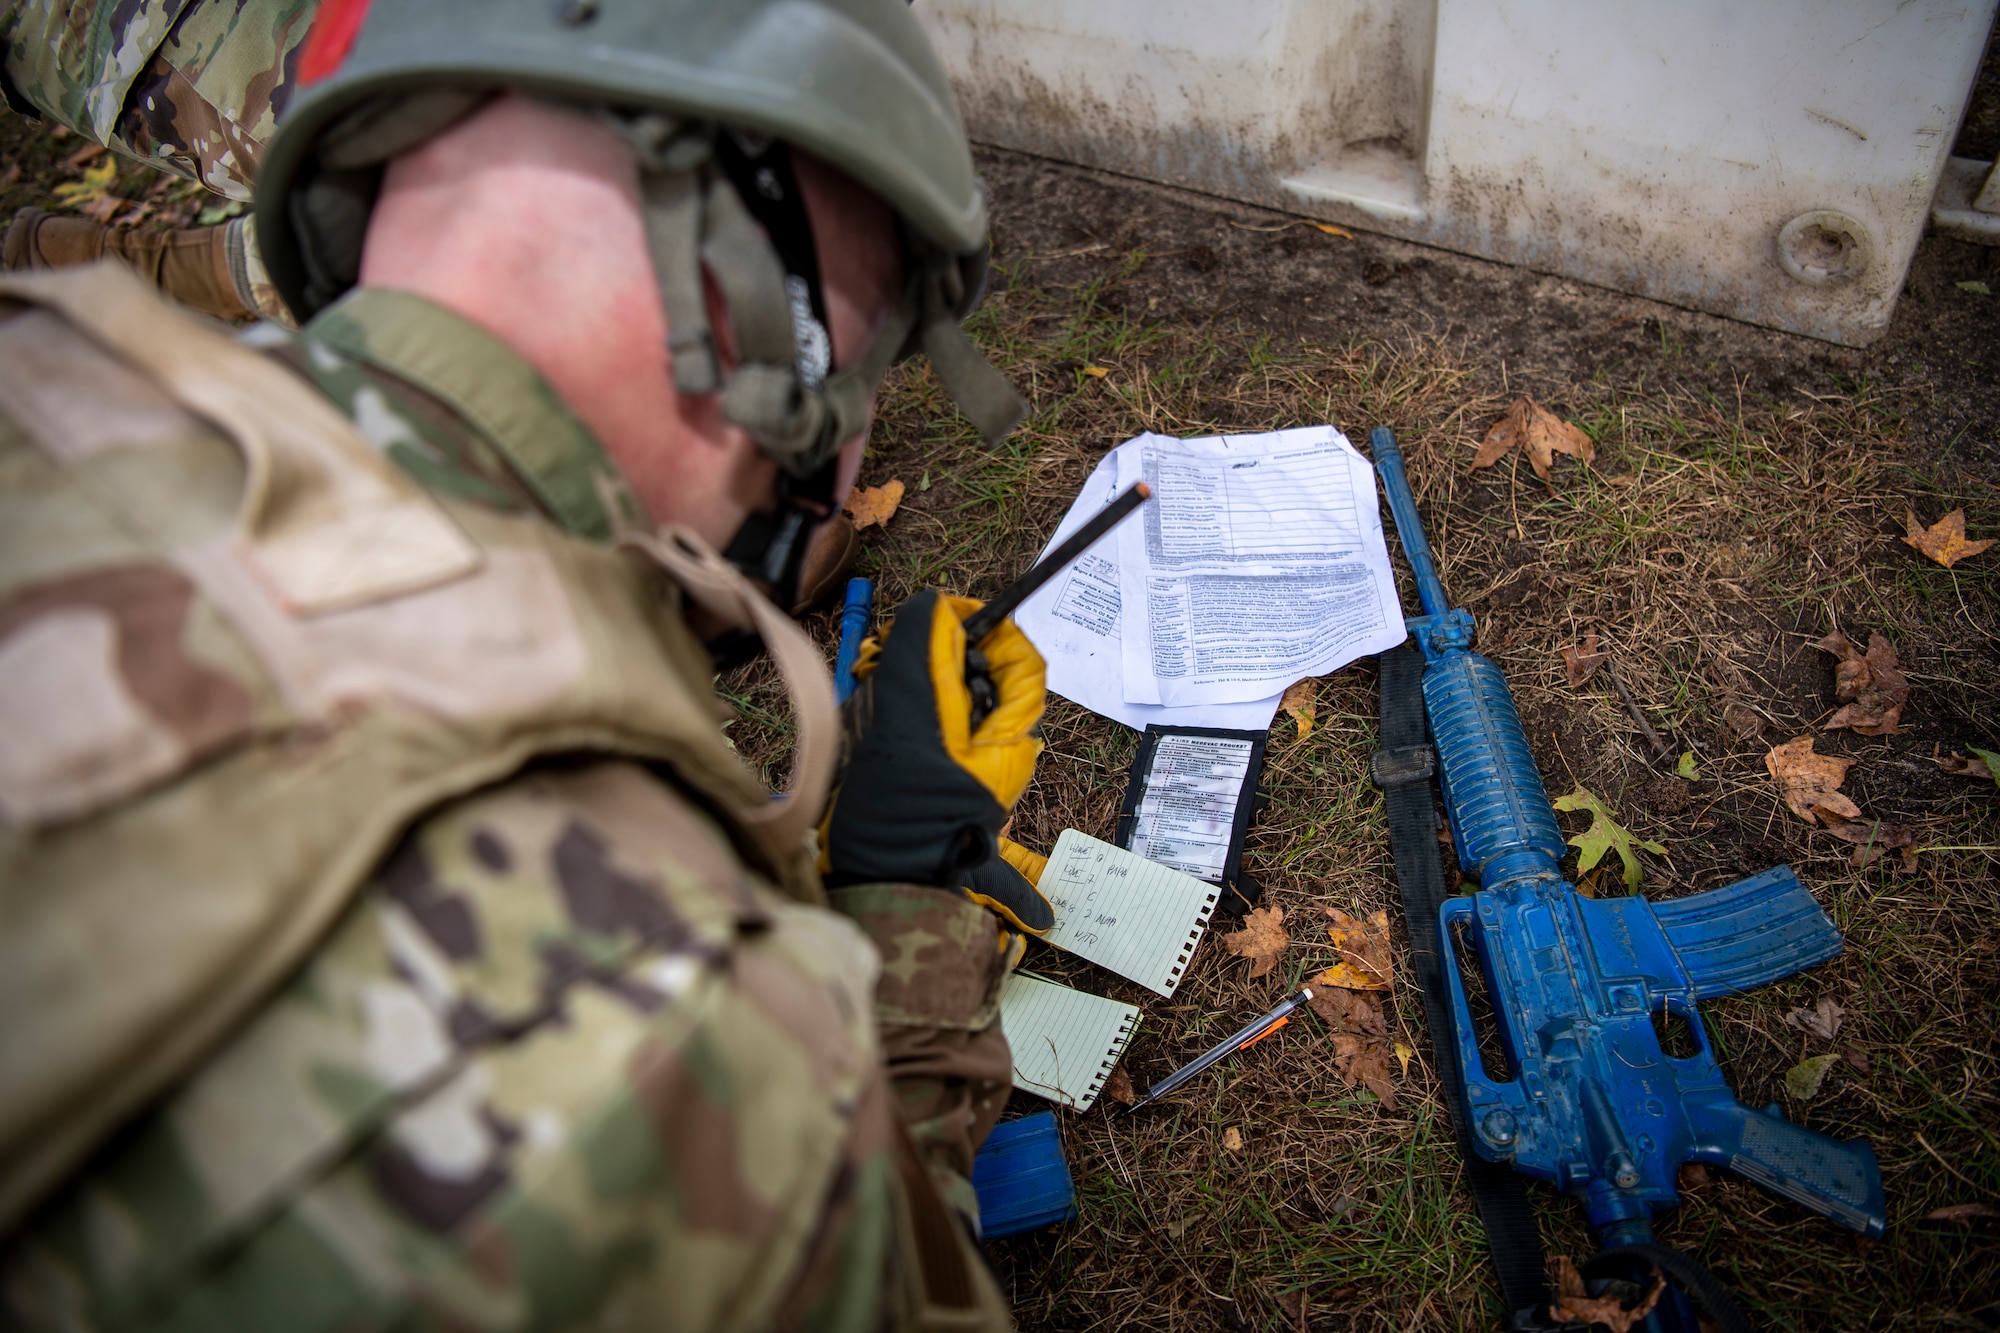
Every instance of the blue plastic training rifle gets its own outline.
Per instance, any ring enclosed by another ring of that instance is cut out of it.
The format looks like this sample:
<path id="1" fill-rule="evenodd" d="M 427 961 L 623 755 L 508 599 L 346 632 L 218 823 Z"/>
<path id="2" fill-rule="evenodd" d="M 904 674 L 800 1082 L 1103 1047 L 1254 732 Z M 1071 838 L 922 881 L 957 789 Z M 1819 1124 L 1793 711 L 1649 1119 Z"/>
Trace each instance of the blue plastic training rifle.
<path id="1" fill-rule="evenodd" d="M 1737 1101 L 1716 1060 L 1696 1002 L 1748 991 L 1836 956 L 1843 945 L 1838 930 L 1787 865 L 1715 889 L 1658 903 L 1639 897 L 1584 899 L 1565 880 L 1559 864 L 1567 850 L 1505 678 L 1493 662 L 1473 652 L 1474 618 L 1445 600 L 1393 434 L 1379 427 L 1370 434 L 1373 456 L 1424 610 L 1407 622 L 1422 659 L 1405 647 L 1383 656 L 1383 736 L 1373 775 L 1389 799 L 1392 839 L 1441 1076 L 1455 1085 L 1454 1116 L 1477 1190 L 1503 1164 L 1580 1201 L 1603 1251 L 1584 1274 L 1635 1285 L 1656 1266 L 1725 1326 L 1746 1324 L 1705 1269 L 1653 1240 L 1652 1218 L 1677 1203 L 1676 1172 L 1686 1161 L 1718 1164 L 1869 1237 L 1884 1231 L 1885 1203 L 1877 1159 L 1865 1139 L 1840 1142 Z M 1539 1241 L 1523 1196 L 1481 1205 L 1515 1325 L 1533 1328 L 1544 1316 L 1522 1292 L 1542 1293 Z M 1455 938 L 1462 938 L 1482 973 L 1507 1067 L 1495 1070 L 1482 1057 Z M 1436 773 L 1460 867 L 1479 887 L 1471 896 L 1443 898 L 1429 781 Z M 1642 1328 L 1695 1330 L 1695 1309 L 1672 1287 Z M 1692 1045 L 1663 1050 L 1662 1032 L 1682 1024 Z M 1425 878 L 1440 886 L 1428 900 L 1411 887 Z M 1519 1193 L 1518 1176 L 1498 1178 Z"/>

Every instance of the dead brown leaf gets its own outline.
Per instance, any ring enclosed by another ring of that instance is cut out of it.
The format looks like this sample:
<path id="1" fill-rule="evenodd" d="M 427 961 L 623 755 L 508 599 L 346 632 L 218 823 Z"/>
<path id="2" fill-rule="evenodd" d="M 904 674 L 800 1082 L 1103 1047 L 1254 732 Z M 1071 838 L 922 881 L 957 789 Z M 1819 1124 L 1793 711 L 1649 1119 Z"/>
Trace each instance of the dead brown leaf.
<path id="1" fill-rule="evenodd" d="M 1725 724 L 1746 740 L 1755 740 L 1761 738 L 1767 725 L 1763 717 L 1754 710 L 1739 701 L 1729 701 L 1723 708 L 1722 716 Z"/>
<path id="2" fill-rule="evenodd" d="M 1848 1049 L 1844 1054 L 1850 1065 L 1865 1076 L 1872 1072 L 1872 1064 L 1866 1053 L 1856 1049 Z"/>
<path id="3" fill-rule="evenodd" d="M 1934 757 L 1934 761 L 1944 773 L 1980 780 L 1995 780 L 1996 776 L 1983 759 L 1976 755 L 1961 756 L 1954 754 Z"/>
<path id="4" fill-rule="evenodd" d="M 106 146 L 101 143 L 89 143 L 59 162 L 60 169 L 66 172 L 75 172 L 107 151 Z"/>
<path id="5" fill-rule="evenodd" d="M 1131 1079 L 1121 1062 L 1113 1070 L 1103 1088 L 1103 1095 L 1125 1105 L 1131 1105 L 1136 1102 L 1137 1096 Z"/>
<path id="6" fill-rule="evenodd" d="M 1370 1036 L 1336 1032 L 1333 1036 L 1336 1070 L 1346 1086 L 1362 1085 L 1375 1095 L 1387 1110 L 1395 1110 L 1397 1103 L 1397 1095 L 1389 1073 L 1390 1051 L 1380 1040 Z"/>
<path id="7" fill-rule="evenodd" d="M 1317 983 L 1356 990 L 1390 990 L 1392 971 L 1388 918 L 1386 910 L 1377 910 L 1364 921 L 1350 916 L 1339 908 L 1328 907 L 1323 910 L 1333 923 L 1327 932 L 1341 959 L 1317 977 Z"/>
<path id="8" fill-rule="evenodd" d="M 1365 1085 L 1390 1111 L 1396 1108 L 1396 1093 L 1388 1071 L 1392 1052 L 1386 1041 L 1388 1029 L 1379 991 L 1350 989 L 1337 985 L 1315 986 L 1310 1006 L 1330 1028 L 1337 1072 L 1345 1086 Z"/>
<path id="9" fill-rule="evenodd" d="M 1554 452 L 1569 454 L 1588 464 L 1594 460 L 1594 443 L 1586 433 L 1538 405 L 1529 395 L 1516 400 L 1488 432 L 1470 464 L 1474 469 L 1489 466 L 1517 448 L 1526 455 L 1539 478 L 1546 482 L 1550 480 Z"/>
<path id="10" fill-rule="evenodd" d="M 1677 1170 L 1676 1187 L 1680 1192 L 1687 1193 L 1697 1192 L 1711 1184 L 1711 1174 L 1705 1164 L 1697 1162 L 1685 1162 Z"/>
<path id="11" fill-rule="evenodd" d="M 1295 1333 L 1309 1333 L 1308 1316 L 1310 1308 L 1309 1294 L 1306 1288 L 1300 1288 L 1281 1294 L 1277 1297 L 1277 1303 L 1286 1316 L 1291 1320 Z"/>
<path id="12" fill-rule="evenodd" d="M 79 210 L 85 216 L 102 225 L 109 225 L 113 217 L 127 202 L 116 195 L 103 195 L 83 203 Z"/>
<path id="13" fill-rule="evenodd" d="M 1303 740 L 1313 729 L 1315 722 L 1315 708 L 1319 684 L 1317 678 L 1305 678 L 1296 682 L 1286 690 L 1281 700 L 1281 709 L 1295 719 L 1297 726 L 1297 739 Z"/>
<path id="14" fill-rule="evenodd" d="M 1836 697 L 1845 705 L 1824 725 L 1826 729 L 1851 729 L 1861 735 L 1897 735 L 1900 714 L 1909 697 L 1909 683 L 1899 667 L 1895 648 L 1879 633 L 1871 634 L 1865 655 L 1838 629 L 1817 643 L 1819 648 L 1840 658 L 1836 668 Z"/>
<path id="15" fill-rule="evenodd" d="M 1250 959 L 1253 965 L 1249 975 L 1254 978 L 1268 974 L 1290 945 L 1289 937 L 1282 925 L 1284 914 L 1282 907 L 1254 908 L 1243 918 L 1244 930 L 1222 936 L 1222 943 L 1231 954 Z"/>
<path id="16" fill-rule="evenodd" d="M 1775 747 L 1766 756 L 1767 768 L 1780 789 L 1781 796 L 1793 812 L 1810 823 L 1822 818 L 1830 823 L 1861 818 L 1861 811 L 1851 800 L 1837 791 L 1854 761 L 1832 756 L 1820 756 L 1813 752 L 1813 737 L 1803 736 Z"/>
<path id="17" fill-rule="evenodd" d="M 2000 1211 L 1985 1203 L 1968 1203 L 1935 1209 L 1925 1214 L 1925 1220 L 1947 1222 L 1967 1227 L 1977 1220 L 2000 1218 Z"/>
<path id="18" fill-rule="evenodd" d="M 1387 1026 L 1378 992 L 1356 991 L 1334 986 L 1315 987 L 1309 1005 L 1333 1031 L 1387 1037 Z"/>
<path id="19" fill-rule="evenodd" d="M 4 170 L 0 170 L 0 187 L 10 186 L 19 180 L 22 174 L 22 165 L 17 161 L 8 164 Z"/>
<path id="20" fill-rule="evenodd" d="M 1626 1333 L 1647 1317 L 1658 1303 L 1664 1290 L 1664 1278 L 1654 1269 L 1648 1288 L 1637 1306 L 1629 1310 L 1615 1296 L 1593 1297 L 1588 1295 L 1581 1274 L 1567 1256 L 1558 1256 L 1556 1260 L 1556 1292 L 1550 1306 L 1550 1315 L 1559 1320 L 1568 1319 L 1584 1325 L 1600 1324 L 1615 1333 Z"/>
<path id="21" fill-rule="evenodd" d="M 881 486 L 858 488 L 849 496 L 845 508 L 853 518 L 857 531 L 873 525 L 885 526 L 897 509 L 905 492 L 905 485 L 899 480 L 892 480 Z"/>
<path id="22" fill-rule="evenodd" d="M 1951 568 L 1958 561 L 1983 552 L 1994 545 L 1994 539 L 1969 540 L 1966 535 L 1964 509 L 1954 510 L 1928 529 L 1924 528 L 1912 510 L 1906 512 L 1906 534 L 1903 540 L 1944 567 Z"/>
<path id="23" fill-rule="evenodd" d="M 1572 689 L 1578 689 L 1588 682 L 1608 655 L 1598 651 L 1598 635 L 1595 629 L 1588 631 L 1579 647 L 1564 647 L 1561 651 L 1569 684 Z"/>
<path id="24" fill-rule="evenodd" d="M 1898 851 L 1905 873 L 1915 873 L 1917 852 L 1914 846 L 1914 829 L 1910 826 L 1879 821 L 1859 820 L 1840 823 L 1829 823 L 1827 831 L 1840 839 L 1857 844 L 1854 863 L 1857 868 L 1865 867 L 1890 851 Z"/>
<path id="25" fill-rule="evenodd" d="M 1832 1041 L 1836 1036 L 1846 1012 L 1832 997 L 1822 997 L 1812 1010 L 1801 1008 L 1792 1010 L 1785 1017 L 1786 1024 L 1823 1040 Z"/>

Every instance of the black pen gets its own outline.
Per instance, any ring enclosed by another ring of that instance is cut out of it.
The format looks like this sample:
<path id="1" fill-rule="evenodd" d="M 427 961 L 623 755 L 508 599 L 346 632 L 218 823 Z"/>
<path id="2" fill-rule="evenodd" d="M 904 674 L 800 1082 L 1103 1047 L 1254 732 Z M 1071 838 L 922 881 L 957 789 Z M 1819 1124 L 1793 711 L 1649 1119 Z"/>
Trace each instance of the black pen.
<path id="1" fill-rule="evenodd" d="M 998 704 L 998 694 L 988 672 L 987 660 L 979 647 L 1019 606 L 1149 498 L 1152 489 L 1143 481 L 1128 488 L 1046 557 L 966 619 L 966 681 L 971 697 L 970 728 L 975 731 Z"/>
<path id="2" fill-rule="evenodd" d="M 1311 1000 L 1314 992 L 1306 988 L 1289 997 L 1274 1008 L 1188 1064 L 1148 1088 L 1144 1095 L 1129 1107 L 1122 1109 L 1121 1115 L 1129 1114 L 1172 1091 L 1228 1055 L 1241 1050 L 1270 1035 L 1289 1023 L 1291 1013 Z"/>
<path id="3" fill-rule="evenodd" d="M 1144 482 L 1137 482 L 1106 505 L 1104 509 L 1008 587 L 987 602 L 964 621 L 968 648 L 974 649 L 1026 600 L 1150 497 L 1152 489 Z"/>

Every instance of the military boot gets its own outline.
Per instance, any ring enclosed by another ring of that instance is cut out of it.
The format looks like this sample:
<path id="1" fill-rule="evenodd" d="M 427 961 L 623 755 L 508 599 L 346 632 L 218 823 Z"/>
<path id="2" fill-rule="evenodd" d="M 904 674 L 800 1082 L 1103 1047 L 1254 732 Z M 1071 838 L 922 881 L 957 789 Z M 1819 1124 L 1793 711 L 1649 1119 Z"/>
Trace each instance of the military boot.
<path id="1" fill-rule="evenodd" d="M 120 259 L 171 298 L 198 311 L 230 321 L 283 316 L 273 289 L 256 281 L 262 266 L 249 251 L 254 246 L 245 217 L 218 225 L 161 232 L 143 232 L 110 227 L 85 218 L 26 207 L 16 213 L 6 233 L 0 264 L 6 270 L 34 270 L 89 264 L 110 256 Z"/>

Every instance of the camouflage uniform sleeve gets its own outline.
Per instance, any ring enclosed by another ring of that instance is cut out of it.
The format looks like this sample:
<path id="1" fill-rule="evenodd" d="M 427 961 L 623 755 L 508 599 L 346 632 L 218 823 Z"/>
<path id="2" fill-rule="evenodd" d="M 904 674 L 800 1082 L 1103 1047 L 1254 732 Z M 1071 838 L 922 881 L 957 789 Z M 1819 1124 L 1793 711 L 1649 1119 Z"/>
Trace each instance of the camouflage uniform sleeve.
<path id="1" fill-rule="evenodd" d="M 876 991 L 876 1012 L 889 1076 L 904 1123 L 951 1203 L 976 1224 L 978 1207 L 969 1182 L 973 1157 L 1005 1107 L 1012 1076 L 1011 1057 L 998 1020 L 998 993 L 1010 969 L 1007 942 L 992 914 L 959 896 L 919 885 L 876 884 L 831 891 L 830 905 L 862 927 L 883 959 Z"/>
<path id="2" fill-rule="evenodd" d="M 111 1144 L 0 1253 L 0 1324 L 21 1328 L 444 1329 L 508 1332 L 579 1327 L 1006 1329 L 999 1288 L 938 1194 L 897 1113 L 870 1010 L 877 953 L 848 920 L 783 898 L 742 864 L 726 832 L 689 801 L 630 763 L 542 769 L 447 806 L 414 829 L 296 979 L 190 1079 Z M 888 966 L 943 957 L 911 933 Z M 974 933 L 944 916 L 913 912 L 911 930 Z"/>

